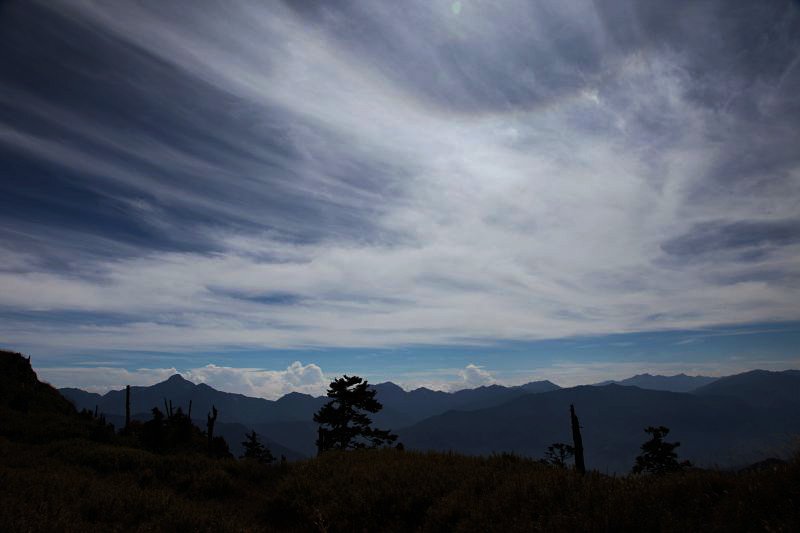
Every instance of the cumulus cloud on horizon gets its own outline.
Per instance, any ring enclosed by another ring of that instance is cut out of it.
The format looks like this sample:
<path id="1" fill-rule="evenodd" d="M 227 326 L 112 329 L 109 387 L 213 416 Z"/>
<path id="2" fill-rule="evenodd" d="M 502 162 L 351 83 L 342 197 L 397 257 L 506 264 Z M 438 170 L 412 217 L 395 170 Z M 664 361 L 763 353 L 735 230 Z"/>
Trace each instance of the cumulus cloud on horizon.
<path id="1" fill-rule="evenodd" d="M 247 347 L 375 347 L 523 340 L 798 319 L 800 155 L 800 14 L 796 3 L 703 2 L 465 2 L 457 14 L 447 2 L 243 2 L 219 4 L 63 2 L 56 0 L 2 6 L 0 76 L 0 151 L 5 162 L 0 190 L 0 338 L 9 345 L 44 352 L 92 350 L 160 350 L 179 353 Z M 283 385 L 316 388 L 319 367 L 276 374 L 232 372 L 198 362 L 197 375 L 263 394 L 276 394 Z M 488 380 L 476 366 L 465 380 Z"/>
<path id="2" fill-rule="evenodd" d="M 218 390 L 274 400 L 291 392 L 297 392 L 319 396 L 324 395 L 330 380 L 324 376 L 320 367 L 314 363 L 304 364 L 296 360 L 284 370 L 268 370 L 253 368 L 224 367 L 211 364 L 201 367 L 184 370 L 178 370 L 174 368 L 145 368 L 132 370 L 116 367 L 80 366 L 38 368 L 37 371 L 41 378 L 57 387 L 76 387 L 92 392 L 104 393 L 113 390 L 121 390 L 127 385 L 149 386 L 164 381 L 173 375 L 178 374 L 195 384 L 204 383 Z"/>
<path id="3" fill-rule="evenodd" d="M 495 379 L 490 372 L 475 364 L 469 363 L 464 369 L 458 372 L 464 382 L 450 387 L 454 390 L 460 388 L 474 388 L 489 385 L 495 383 Z"/>
<path id="4" fill-rule="evenodd" d="M 35 369 L 40 378 L 56 387 L 72 387 L 103 394 L 111 390 L 122 390 L 127 385 L 149 386 L 164 381 L 176 373 L 195 384 L 204 383 L 221 391 L 274 400 L 292 392 L 296 392 L 323 397 L 331 380 L 338 376 L 325 374 L 318 364 L 295 361 L 283 370 L 217 366 L 212 364 L 187 370 L 178 370 L 174 368 L 154 368 L 129 370 L 117 367 L 78 366 L 62 367 L 44 367 Z M 395 381 L 408 392 L 421 387 L 447 392 L 452 392 L 495 384 L 506 386 L 522 385 L 532 381 L 548 380 L 562 387 L 593 384 L 609 380 L 618 380 L 644 373 L 667 375 L 685 374 L 721 377 L 751 370 L 751 363 L 741 358 L 732 358 L 721 365 L 718 361 L 702 363 L 687 361 L 654 362 L 650 361 L 605 362 L 557 361 L 547 366 L 497 377 L 501 372 L 491 371 L 481 366 L 470 363 L 462 368 L 451 368 L 422 371 L 411 375 L 399 376 Z M 793 360 L 760 360 L 759 367 L 766 370 L 781 371 L 797 366 L 798 360 L 796 356 Z M 382 382 L 368 379 L 373 384 Z"/>
<path id="5" fill-rule="evenodd" d="M 121 390 L 127 385 L 149 386 L 166 380 L 176 373 L 196 384 L 204 383 L 218 390 L 274 400 L 292 392 L 297 392 L 317 396 L 324 396 L 333 377 L 324 375 L 321 367 L 313 363 L 304 364 L 299 361 L 295 361 L 284 370 L 269 370 L 254 368 L 228 367 L 209 364 L 202 367 L 184 370 L 172 368 L 145 368 L 132 370 L 116 367 L 81 366 L 37 368 L 41 378 L 57 387 L 72 387 L 103 394 L 111 390 Z M 492 384 L 496 381 L 489 372 L 471 363 L 462 369 L 447 370 L 451 378 L 434 384 L 410 381 L 402 383 L 405 389 L 410 390 L 426 385 L 436 390 L 452 391 Z"/>
<path id="6" fill-rule="evenodd" d="M 181 374 L 188 380 L 199 383 L 205 383 L 220 390 L 240 392 L 247 395 L 272 399 L 276 399 L 291 392 L 297 392 L 319 396 L 324 395 L 330 381 L 324 376 L 320 367 L 312 363 L 305 365 L 296 360 L 283 371 L 274 371 L 245 368 L 222 367 L 211 364 L 204 367 L 187 371 Z"/>

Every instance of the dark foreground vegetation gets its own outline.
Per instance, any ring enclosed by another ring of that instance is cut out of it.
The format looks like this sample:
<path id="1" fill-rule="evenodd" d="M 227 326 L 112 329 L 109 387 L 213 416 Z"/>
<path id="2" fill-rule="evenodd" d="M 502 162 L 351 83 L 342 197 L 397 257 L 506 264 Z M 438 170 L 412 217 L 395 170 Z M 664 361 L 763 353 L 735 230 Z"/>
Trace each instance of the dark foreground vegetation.
<path id="1" fill-rule="evenodd" d="M 33 446 L 3 440 L 0 449 L 3 458 L 0 470 L 0 531 L 138 530 L 207 531 L 393 531 L 416 530 L 450 531 L 611 530 L 685 531 L 800 531 L 800 467 L 797 463 L 771 470 L 737 473 L 698 471 L 660 477 L 609 477 L 599 474 L 581 475 L 509 456 L 481 458 L 390 450 L 335 452 L 310 460 L 278 467 L 196 456 L 164 456 L 119 446 L 75 440 Z"/>
<path id="2" fill-rule="evenodd" d="M 129 437 L 111 431 L 101 419 L 77 413 L 53 388 L 38 382 L 25 359 L 17 355 L 18 370 L 3 364 L 0 382 L 0 531 L 114 531 L 118 530 L 211 531 L 544 531 L 800 531 L 800 460 L 736 473 L 690 469 L 671 474 L 612 477 L 590 471 L 582 476 L 574 471 L 508 455 L 479 458 L 453 454 L 412 452 L 395 449 L 328 451 L 317 458 L 293 463 L 213 458 L 203 451 L 147 451 Z"/>

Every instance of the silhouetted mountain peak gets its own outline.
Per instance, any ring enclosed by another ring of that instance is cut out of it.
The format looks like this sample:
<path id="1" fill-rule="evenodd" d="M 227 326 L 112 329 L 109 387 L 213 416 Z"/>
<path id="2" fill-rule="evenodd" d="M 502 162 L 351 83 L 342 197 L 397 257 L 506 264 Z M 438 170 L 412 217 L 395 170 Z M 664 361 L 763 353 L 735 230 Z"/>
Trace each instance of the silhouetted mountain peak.
<path id="1" fill-rule="evenodd" d="M 391 390 L 397 392 L 406 392 L 403 388 L 396 384 L 390 381 L 380 383 L 373 386 L 374 388 L 387 391 Z"/>
<path id="2" fill-rule="evenodd" d="M 316 398 L 309 394 L 293 391 L 291 392 L 286 394 L 278 399 L 277 401 L 305 400 Z"/>
<path id="3" fill-rule="evenodd" d="M 198 386 L 176 373 L 165 380 L 150 387 L 134 387 L 135 390 L 151 389 L 161 394 L 171 395 L 181 394 L 192 390 Z M 118 393 L 125 391 L 116 391 Z"/>
<path id="4" fill-rule="evenodd" d="M 547 392 L 553 390 L 557 390 L 561 388 L 561 387 L 554 383 L 548 380 L 541 380 L 537 381 L 532 381 L 519 386 L 519 388 L 533 392 Z"/>

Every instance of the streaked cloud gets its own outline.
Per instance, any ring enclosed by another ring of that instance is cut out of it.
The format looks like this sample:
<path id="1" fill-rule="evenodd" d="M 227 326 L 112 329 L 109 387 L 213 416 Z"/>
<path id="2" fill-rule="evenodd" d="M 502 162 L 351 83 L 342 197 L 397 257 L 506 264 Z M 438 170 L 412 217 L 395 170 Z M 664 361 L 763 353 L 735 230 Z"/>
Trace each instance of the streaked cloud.
<path id="1" fill-rule="evenodd" d="M 158 350 L 178 353 L 245 348 L 375 347 L 475 344 L 799 319 L 800 242 L 796 237 L 800 191 L 800 14 L 796 3 L 703 2 L 515 2 L 422 2 L 353 2 L 121 3 L 47 1 L 4 6 L 0 30 L 0 149 L 4 162 L 0 192 L 0 309 L 8 315 L 0 324 L 4 344 L 35 352 L 98 350 Z M 196 375 L 260 394 L 276 394 L 295 377 L 204 366 L 198 357 Z M 465 383 L 491 379 L 477 366 L 463 370 Z"/>

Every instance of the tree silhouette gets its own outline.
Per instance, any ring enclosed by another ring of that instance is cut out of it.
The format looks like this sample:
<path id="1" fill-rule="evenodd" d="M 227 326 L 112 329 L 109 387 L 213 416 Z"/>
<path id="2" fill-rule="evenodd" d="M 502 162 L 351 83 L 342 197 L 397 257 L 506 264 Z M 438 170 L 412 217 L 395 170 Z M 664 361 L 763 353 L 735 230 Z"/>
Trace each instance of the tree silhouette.
<path id="1" fill-rule="evenodd" d="M 371 420 L 366 413 L 376 413 L 382 409 L 382 404 L 375 399 L 376 391 L 368 386 L 367 381 L 357 376 L 345 376 L 337 378 L 330 385 L 326 395 L 332 399 L 314 415 L 313 420 L 320 425 L 317 442 L 318 452 L 334 449 L 341 450 L 381 446 L 393 443 L 398 438 L 388 430 L 371 428 Z"/>
<path id="2" fill-rule="evenodd" d="M 269 449 L 264 446 L 260 441 L 257 433 L 253 429 L 252 432 L 245 435 L 246 440 L 242 442 L 244 453 L 240 458 L 245 459 L 254 460 L 261 463 L 271 463 L 275 461 L 275 458 Z"/>
<path id="3" fill-rule="evenodd" d="M 172 404 L 170 401 L 170 412 L 165 422 L 166 440 L 169 447 L 173 449 L 190 449 L 193 445 L 193 439 L 197 430 L 187 415 L 183 413 L 181 406 L 174 410 L 172 408 Z"/>
<path id="4" fill-rule="evenodd" d="M 226 440 L 221 436 L 214 436 L 211 441 L 211 445 L 210 456 L 216 458 L 220 459 L 225 458 L 232 458 L 234 457 L 230 450 Z"/>
<path id="5" fill-rule="evenodd" d="M 547 464 L 561 468 L 567 468 L 567 461 L 574 456 L 574 447 L 564 443 L 553 443 L 546 450 L 543 462 Z"/>
<path id="6" fill-rule="evenodd" d="M 165 433 L 165 427 L 164 414 L 156 407 L 152 407 L 152 419 L 142 424 L 140 431 L 140 439 L 145 448 L 157 451 L 163 450 L 166 444 Z"/>
<path id="7" fill-rule="evenodd" d="M 152 408 L 152 419 L 143 423 L 131 419 L 126 435 L 133 440 L 137 439 L 144 448 L 161 453 L 199 453 L 204 451 L 213 458 L 232 458 L 228 445 L 223 437 L 214 435 L 214 425 L 218 414 L 216 408 L 212 406 L 212 412 L 208 415 L 209 423 L 207 432 L 201 431 L 199 427 L 195 426 L 191 419 L 179 405 L 176 409 L 172 402 L 165 399 L 164 403 L 167 413 L 162 412 L 158 407 Z"/>
<path id="8" fill-rule="evenodd" d="M 692 465 L 689 461 L 678 462 L 677 457 L 676 448 L 680 446 L 680 442 L 668 443 L 663 440 L 669 432 L 669 428 L 662 426 L 657 427 L 649 426 L 643 430 L 651 435 L 651 439 L 645 442 L 641 447 L 642 453 L 636 458 L 636 462 L 632 470 L 634 474 L 645 473 L 659 475 L 679 471 Z"/>

